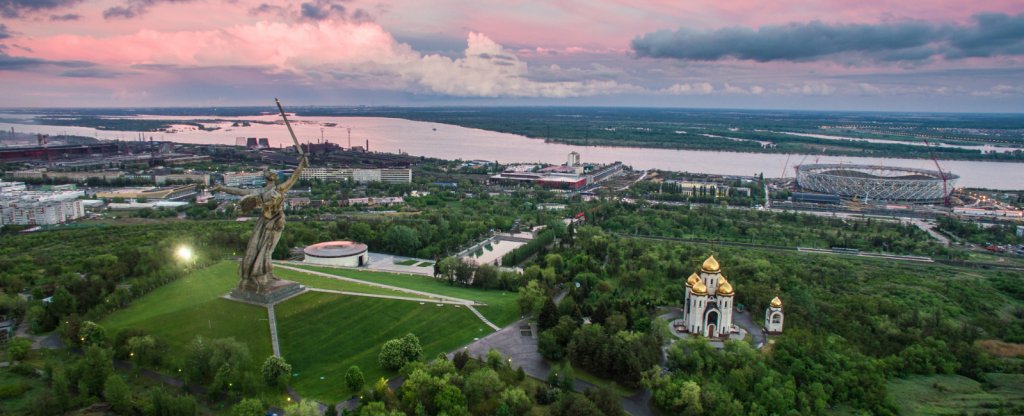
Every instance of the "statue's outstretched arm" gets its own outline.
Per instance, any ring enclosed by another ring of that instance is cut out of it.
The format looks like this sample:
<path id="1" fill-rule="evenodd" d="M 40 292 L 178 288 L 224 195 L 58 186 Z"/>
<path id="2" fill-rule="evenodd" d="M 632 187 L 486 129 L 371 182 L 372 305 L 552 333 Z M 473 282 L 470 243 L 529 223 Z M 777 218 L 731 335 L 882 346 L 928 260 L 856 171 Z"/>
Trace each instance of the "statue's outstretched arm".
<path id="1" fill-rule="evenodd" d="M 291 188 L 299 179 L 303 170 L 307 166 L 308 162 L 306 156 L 300 156 L 300 160 L 299 164 L 290 177 L 283 183 L 278 188 L 283 192 L 285 192 Z"/>
<path id="2" fill-rule="evenodd" d="M 223 192 L 234 195 L 242 196 L 246 196 L 252 193 L 252 191 L 238 188 L 222 186 L 219 185 L 212 188 L 212 191 L 218 191 Z"/>

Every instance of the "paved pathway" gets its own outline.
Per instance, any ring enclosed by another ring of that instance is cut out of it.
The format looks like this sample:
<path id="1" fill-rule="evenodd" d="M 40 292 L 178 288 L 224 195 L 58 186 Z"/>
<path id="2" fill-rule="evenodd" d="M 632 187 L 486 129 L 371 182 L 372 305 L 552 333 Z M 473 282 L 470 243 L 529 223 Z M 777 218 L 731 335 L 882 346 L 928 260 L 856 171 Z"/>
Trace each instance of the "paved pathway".
<path id="1" fill-rule="evenodd" d="M 501 328 L 494 324 L 486 318 L 475 308 L 471 305 L 466 305 L 468 309 L 478 317 L 482 321 L 487 325 L 496 331 L 500 330 Z"/>
<path id="2" fill-rule="evenodd" d="M 274 304 L 272 304 L 267 306 L 268 316 L 268 320 L 270 331 L 273 353 L 277 357 L 281 357 L 281 355 L 278 337 Z"/>
<path id="3" fill-rule="evenodd" d="M 409 289 L 383 284 L 336 275 L 306 269 L 292 266 L 287 263 L 277 263 L 275 267 L 280 267 L 286 269 L 328 278 L 359 283 L 382 288 L 423 296 L 430 298 L 447 299 L 453 301 L 460 302 L 467 305 L 484 305 L 478 302 L 449 296 L 440 295 L 428 292 Z"/>

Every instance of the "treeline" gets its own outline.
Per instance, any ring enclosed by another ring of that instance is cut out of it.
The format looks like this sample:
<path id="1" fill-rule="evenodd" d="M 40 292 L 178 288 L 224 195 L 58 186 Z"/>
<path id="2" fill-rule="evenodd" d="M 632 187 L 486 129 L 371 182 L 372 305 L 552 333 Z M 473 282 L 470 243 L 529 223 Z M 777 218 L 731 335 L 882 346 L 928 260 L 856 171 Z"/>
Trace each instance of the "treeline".
<path id="1" fill-rule="evenodd" d="M 286 258 L 291 247 L 302 246 L 330 239 L 346 239 L 368 244 L 372 251 L 429 259 L 437 259 L 457 253 L 462 248 L 483 240 L 494 231 L 506 231 L 512 228 L 518 218 L 522 227 L 547 224 L 553 226 L 561 224 L 560 214 L 533 209 L 524 197 L 516 197 L 461 199 L 452 194 L 422 201 L 418 198 L 410 198 L 409 203 L 411 208 L 391 215 L 360 216 L 344 217 L 330 223 L 293 221 L 292 219 L 306 213 L 293 213 L 275 252 L 275 258 Z"/>
<path id="2" fill-rule="evenodd" d="M 927 233 L 913 225 L 868 218 L 864 219 L 829 217 L 791 212 L 778 213 L 748 210 L 731 210 L 710 206 L 692 207 L 651 207 L 635 204 L 602 203 L 593 205 L 588 211 L 594 223 L 609 231 L 660 237 L 693 238 L 771 245 L 826 248 L 841 247 L 865 251 L 945 257 L 962 255 L 933 240 Z"/>
<path id="3" fill-rule="evenodd" d="M 1019 237 L 1016 233 L 1017 225 L 1013 224 L 995 224 L 984 227 L 977 223 L 965 221 L 952 217 L 940 217 L 937 221 L 937 228 L 957 238 L 962 239 L 975 244 L 984 244 L 988 243 L 997 244 L 1024 244 L 1024 237 Z"/>

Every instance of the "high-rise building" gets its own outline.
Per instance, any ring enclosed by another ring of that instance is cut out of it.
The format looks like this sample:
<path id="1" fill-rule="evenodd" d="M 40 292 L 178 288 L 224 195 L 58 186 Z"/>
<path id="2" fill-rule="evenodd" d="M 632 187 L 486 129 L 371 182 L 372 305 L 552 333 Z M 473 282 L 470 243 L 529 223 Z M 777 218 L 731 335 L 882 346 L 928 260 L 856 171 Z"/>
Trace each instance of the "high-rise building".
<path id="1" fill-rule="evenodd" d="M 49 192 L 20 190 L 0 193 L 0 225 L 14 224 L 21 225 L 50 225 L 63 223 L 75 220 L 84 216 L 82 201 L 77 198 L 84 196 L 84 191 L 67 191 Z"/>
<path id="2" fill-rule="evenodd" d="M 568 154 L 568 157 L 566 166 L 572 167 L 579 166 L 581 163 L 580 158 L 580 154 L 577 152 L 573 151 Z"/>
<path id="3" fill-rule="evenodd" d="M 338 181 L 351 180 L 362 183 L 369 182 L 402 183 L 410 183 L 412 179 L 412 174 L 411 169 L 364 169 L 342 168 L 306 168 L 300 175 L 300 179 L 317 179 L 325 181 Z"/>

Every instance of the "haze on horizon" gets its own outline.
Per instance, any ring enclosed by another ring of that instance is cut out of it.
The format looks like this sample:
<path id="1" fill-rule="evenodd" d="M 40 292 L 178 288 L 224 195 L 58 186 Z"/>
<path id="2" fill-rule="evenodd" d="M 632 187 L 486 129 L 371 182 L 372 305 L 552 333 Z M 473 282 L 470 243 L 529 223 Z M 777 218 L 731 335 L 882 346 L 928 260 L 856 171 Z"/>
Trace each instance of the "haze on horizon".
<path id="1" fill-rule="evenodd" d="M 1010 0 L 906 2 L 871 0 L 858 2 L 789 0 L 773 2 L 743 1 L 591 0 L 480 2 L 465 0 L 410 1 L 314 0 L 293 3 L 281 0 L 0 0 L 0 85 L 6 93 L 0 107 L 127 107 L 265 105 L 276 95 L 292 105 L 568 105 L 903 111 L 1024 112 L 1024 2 Z"/>

